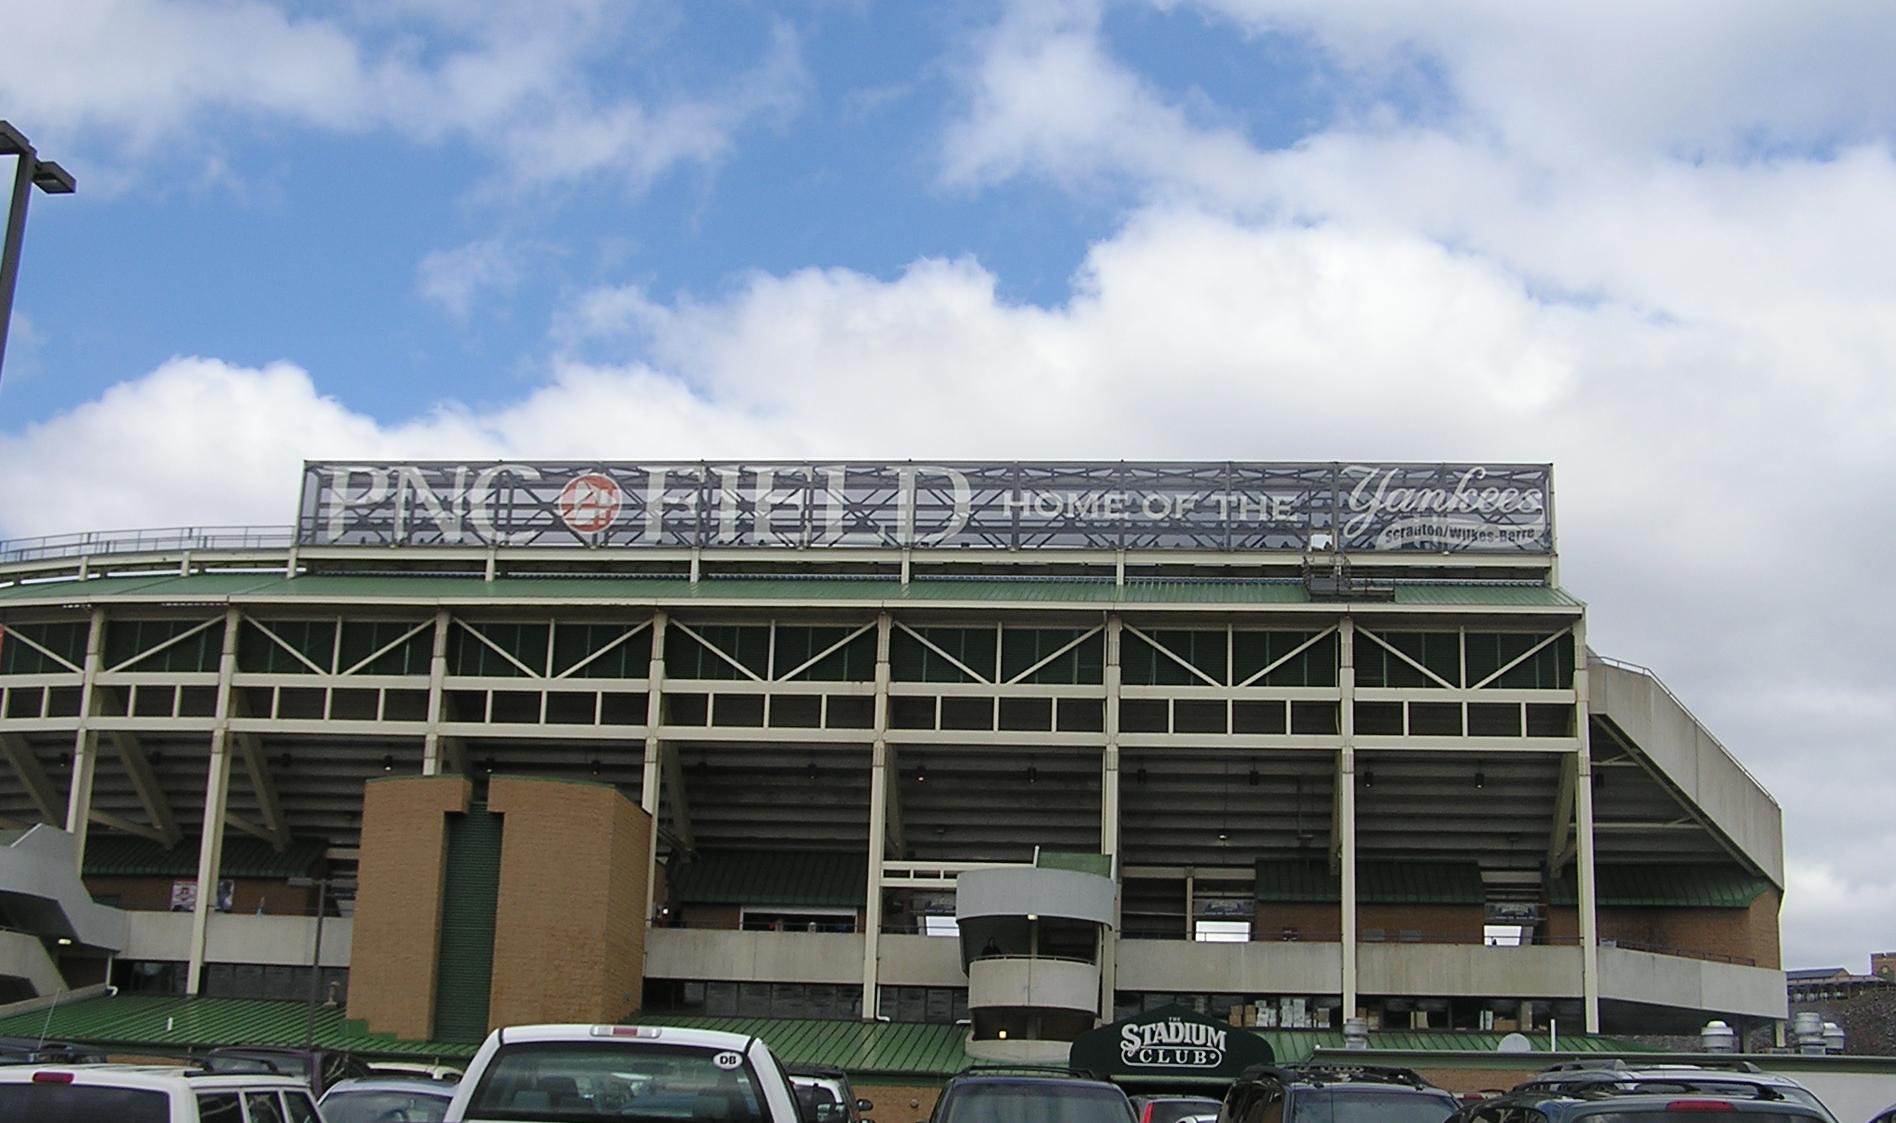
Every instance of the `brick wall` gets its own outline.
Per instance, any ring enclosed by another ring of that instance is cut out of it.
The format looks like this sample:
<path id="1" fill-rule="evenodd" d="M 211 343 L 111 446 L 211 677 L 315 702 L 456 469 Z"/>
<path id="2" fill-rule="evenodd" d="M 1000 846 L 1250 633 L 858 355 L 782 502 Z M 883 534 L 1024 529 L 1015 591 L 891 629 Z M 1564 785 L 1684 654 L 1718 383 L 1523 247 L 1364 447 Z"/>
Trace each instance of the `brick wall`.
<path id="1" fill-rule="evenodd" d="M 348 1017 L 365 1021 L 369 1030 L 417 1040 L 432 1038 L 446 843 L 446 814 L 468 810 L 472 786 L 461 776 L 381 778 L 368 782 L 364 790 L 360 869 L 352 941 Z"/>
<path id="2" fill-rule="evenodd" d="M 543 1022 L 614 1022 L 638 1009 L 643 988 L 646 878 L 651 818 L 608 784 L 498 776 L 490 783 L 488 807 L 504 816 L 500 886 L 489 1025 Z"/>
<path id="3" fill-rule="evenodd" d="M 1480 944 L 1482 938 L 1485 910 L 1479 905 L 1396 905 L 1358 904 L 1358 933 L 1382 928 L 1386 942 L 1398 942 L 1402 930 L 1421 932 L 1424 942 Z M 1258 903 L 1253 926 L 1253 940 L 1271 941 L 1283 939 L 1286 930 L 1294 930 L 1303 941 L 1335 942 L 1341 939 L 1341 908 L 1335 904 L 1296 904 Z"/>
<path id="4" fill-rule="evenodd" d="M 1603 907 L 1598 910 L 1599 938 L 1682 956 L 1735 961 L 1773 969 L 1781 966 L 1778 922 L 1779 894 L 1771 889 L 1758 897 L 1748 909 L 1710 908 L 1639 908 Z M 1573 942 L 1578 940 L 1578 913 L 1573 907 L 1550 908 L 1547 921 L 1549 935 L 1557 942 Z"/>
<path id="5" fill-rule="evenodd" d="M 233 879 L 233 913 L 255 914 L 314 915 L 316 900 L 315 888 L 292 887 L 280 879 Z M 114 899 L 119 908 L 136 911 L 170 911 L 172 885 L 178 881 L 193 881 L 195 877 L 138 877 L 90 876 L 84 879 L 87 890 L 96 898 Z"/>

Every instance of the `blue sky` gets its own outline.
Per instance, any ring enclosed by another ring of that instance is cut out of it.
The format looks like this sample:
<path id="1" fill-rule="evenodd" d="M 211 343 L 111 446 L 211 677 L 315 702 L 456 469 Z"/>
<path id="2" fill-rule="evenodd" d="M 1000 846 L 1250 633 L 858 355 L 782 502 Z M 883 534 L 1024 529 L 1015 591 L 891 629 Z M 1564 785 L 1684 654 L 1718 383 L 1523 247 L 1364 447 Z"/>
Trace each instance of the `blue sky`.
<path id="1" fill-rule="evenodd" d="M 1896 15 L 1872 0 L 1737 6 L 1718 0 L 1552 6 L 1473 0 L 1079 0 L 708 2 L 677 0 L 342 0 L 69 0 L 13 7 L 0 48 L 0 113 L 80 178 L 78 195 L 35 199 L 0 397 L 0 537 L 131 526 L 288 521 L 304 457 L 1014 457 L 1525 460 L 1556 463 L 1564 582 L 1590 602 L 1594 646 L 1659 671 L 1785 803 L 1791 890 L 1783 922 L 1791 965 L 1861 961 L 1896 923 L 1886 731 L 1896 724 L 1896 604 L 1881 595 L 1809 593 L 1790 611 L 1757 595 L 1819 572 L 1823 590 L 1885 586 L 1896 386 Z"/>

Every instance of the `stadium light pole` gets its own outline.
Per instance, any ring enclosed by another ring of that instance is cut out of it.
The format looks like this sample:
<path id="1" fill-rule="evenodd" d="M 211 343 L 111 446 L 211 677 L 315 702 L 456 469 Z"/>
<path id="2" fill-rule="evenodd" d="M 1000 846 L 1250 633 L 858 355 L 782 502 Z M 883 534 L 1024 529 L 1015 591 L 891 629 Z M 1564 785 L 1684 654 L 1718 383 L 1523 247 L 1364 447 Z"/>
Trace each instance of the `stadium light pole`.
<path id="1" fill-rule="evenodd" d="M 4 369 L 5 352 L 31 189 L 36 187 L 48 194 L 66 194 L 74 192 L 76 184 L 72 175 L 55 162 L 40 160 L 28 139 L 8 122 L 0 119 L 0 156 L 10 155 L 17 158 L 3 245 L 0 249 L 0 372 Z"/>

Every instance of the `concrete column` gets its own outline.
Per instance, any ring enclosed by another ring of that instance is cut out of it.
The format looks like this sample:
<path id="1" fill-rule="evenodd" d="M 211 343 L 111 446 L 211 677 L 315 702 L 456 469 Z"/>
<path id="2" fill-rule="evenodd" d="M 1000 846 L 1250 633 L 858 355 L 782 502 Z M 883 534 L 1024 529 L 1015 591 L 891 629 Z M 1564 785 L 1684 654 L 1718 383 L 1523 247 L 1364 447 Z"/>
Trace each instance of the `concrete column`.
<path id="1" fill-rule="evenodd" d="M 105 609 L 96 606 L 91 613 L 83 670 L 80 711 L 70 778 L 69 801 L 66 830 L 73 835 L 75 854 L 79 869 L 83 871 L 85 850 L 90 819 L 97 751 L 97 734 L 91 725 L 99 704 L 95 678 L 101 670 L 102 650 L 106 625 Z"/>
<path id="2" fill-rule="evenodd" d="M 1357 881 L 1354 762 L 1354 626 L 1352 618 L 1346 617 L 1339 622 L 1339 729 L 1342 739 L 1336 777 L 1337 791 L 1336 810 L 1340 845 L 1341 971 L 1342 1017 L 1355 1017 L 1358 1002 Z"/>
<path id="3" fill-rule="evenodd" d="M 451 623 L 449 611 L 444 608 L 437 610 L 434 624 L 427 708 L 427 730 L 424 736 L 423 774 L 433 776 L 441 773 L 441 735 L 439 730 L 443 709 L 448 640 Z"/>
<path id="4" fill-rule="evenodd" d="M 658 833 L 663 747 L 659 732 L 663 719 L 662 697 L 665 674 L 664 652 L 668 617 L 664 610 L 656 610 L 651 623 L 652 648 L 648 670 L 648 699 L 641 793 L 641 808 L 649 815 L 648 862 L 645 913 L 648 925 L 653 915 L 658 867 Z"/>
<path id="5" fill-rule="evenodd" d="M 197 893 L 193 912 L 186 987 L 187 995 L 199 994 L 205 961 L 208 920 L 216 902 L 222 849 L 225 838 L 230 776 L 230 731 L 231 699 L 240 621 L 239 611 L 233 607 L 226 610 L 217 685 L 197 877 Z"/>
<path id="6" fill-rule="evenodd" d="M 1590 1034 L 1600 1033 L 1600 999 L 1594 833 L 1593 788 L 1590 755 L 1590 702 L 1585 623 L 1581 620 L 1574 625 L 1575 668 L 1574 676 L 1576 734 L 1579 741 L 1575 785 L 1575 805 L 1577 820 L 1576 877 L 1578 888 L 1578 909 L 1585 1030 Z"/>
<path id="7" fill-rule="evenodd" d="M 864 930 L 861 1018 L 872 1022 L 878 1013 L 879 965 L 879 938 L 883 914 L 883 878 L 891 785 L 894 781 L 893 755 L 887 740 L 892 619 L 886 612 L 877 617 L 874 711 L 870 790 L 871 797 Z"/>
<path id="8" fill-rule="evenodd" d="M 1113 1021 L 1115 1003 L 1117 946 L 1122 918 L 1123 885 L 1119 873 L 1121 868 L 1120 703 L 1123 679 L 1121 658 L 1123 623 L 1118 614 L 1108 615 L 1104 628 L 1104 691 L 1101 823 L 1101 850 L 1111 858 L 1114 880 L 1113 925 L 1103 929 L 1100 936 L 1099 961 L 1101 972 L 1100 1021 Z"/>

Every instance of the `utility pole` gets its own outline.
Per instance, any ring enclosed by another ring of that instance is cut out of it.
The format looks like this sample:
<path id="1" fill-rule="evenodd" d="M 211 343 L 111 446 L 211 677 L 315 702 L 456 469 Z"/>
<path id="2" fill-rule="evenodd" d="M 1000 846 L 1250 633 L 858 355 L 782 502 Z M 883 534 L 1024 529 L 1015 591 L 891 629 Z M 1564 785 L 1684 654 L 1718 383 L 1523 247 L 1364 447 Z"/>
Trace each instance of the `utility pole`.
<path id="1" fill-rule="evenodd" d="M 28 139 L 5 120 L 0 120 L 0 156 L 10 155 L 17 158 L 3 243 L 0 247 L 0 370 L 2 370 L 22 247 L 31 188 L 36 187 L 47 194 L 67 194 L 75 191 L 74 177 L 55 162 L 40 160 Z"/>

